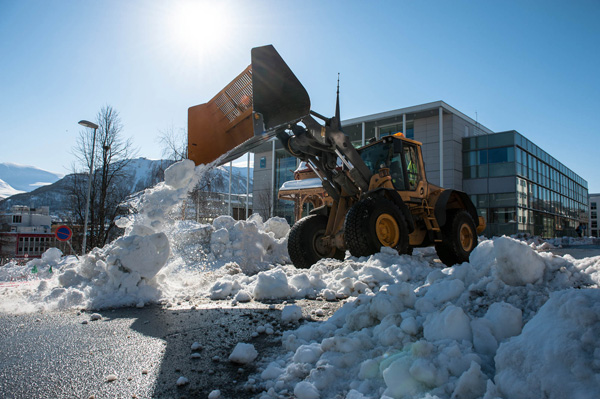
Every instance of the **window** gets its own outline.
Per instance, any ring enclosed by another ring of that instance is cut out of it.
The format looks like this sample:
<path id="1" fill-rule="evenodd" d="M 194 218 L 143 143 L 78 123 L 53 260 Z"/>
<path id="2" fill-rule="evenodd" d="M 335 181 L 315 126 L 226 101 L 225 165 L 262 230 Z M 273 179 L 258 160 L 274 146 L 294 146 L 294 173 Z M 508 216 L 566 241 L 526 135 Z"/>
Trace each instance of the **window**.
<path id="1" fill-rule="evenodd" d="M 481 165 L 479 166 L 475 166 L 467 167 L 463 168 L 463 175 L 465 179 L 474 178 L 478 178 L 487 177 L 488 173 L 487 165 Z"/>
<path id="2" fill-rule="evenodd" d="M 406 130 L 404 133 L 402 128 L 403 126 L 402 122 L 395 124 L 379 127 L 379 136 L 380 138 L 385 136 L 392 135 L 399 132 L 403 133 L 406 138 L 414 139 L 414 124 L 412 121 L 406 123 Z"/>
<path id="3" fill-rule="evenodd" d="M 490 207 L 502 207 L 506 208 L 511 207 L 515 205 L 516 199 L 515 193 L 503 193 L 501 194 L 490 194 Z"/>
<path id="4" fill-rule="evenodd" d="M 361 157 L 364 161 L 366 165 L 371 171 L 374 174 L 378 173 L 380 168 L 385 167 L 389 167 L 388 163 L 390 158 L 391 153 L 393 150 L 391 145 L 387 143 L 380 143 L 365 147 L 361 152 Z"/>
<path id="5" fill-rule="evenodd" d="M 266 157 L 261 157 L 260 160 L 260 168 L 266 168 Z"/>
<path id="6" fill-rule="evenodd" d="M 591 202 L 591 210 L 596 210 L 597 208 L 597 203 L 595 202 Z"/>
<path id="7" fill-rule="evenodd" d="M 416 148 L 412 145 L 406 145 L 404 149 L 405 155 L 406 168 L 408 177 L 409 189 L 412 190 L 416 190 L 420 178 L 418 158 L 416 152 Z"/>
<path id="8" fill-rule="evenodd" d="M 463 148 L 466 150 L 475 149 L 476 147 L 476 137 L 473 137 L 469 138 L 463 139 Z"/>
<path id="9" fill-rule="evenodd" d="M 514 147 L 502 147 L 500 148 L 496 148 L 488 150 L 488 155 L 489 163 L 493 163 L 514 162 Z"/>
<path id="10" fill-rule="evenodd" d="M 498 163 L 500 164 L 495 164 L 489 165 L 489 176 L 492 177 L 507 176 L 514 175 L 515 173 L 515 164 L 513 163 Z"/>
<path id="11" fill-rule="evenodd" d="M 13 219 L 12 223 L 14 223 L 18 224 L 22 223 L 22 215 L 13 215 L 13 216 L 12 220 Z"/>
<path id="12" fill-rule="evenodd" d="M 478 151 L 471 151 L 463 153 L 463 164 L 466 166 L 470 166 L 487 164 L 488 160 L 488 150 L 480 150 Z"/>
<path id="13" fill-rule="evenodd" d="M 490 221 L 493 223 L 517 223 L 516 214 L 516 208 L 490 208 Z"/>
<path id="14" fill-rule="evenodd" d="M 390 165 L 390 175 L 392 179 L 392 182 L 395 188 L 399 190 L 405 190 L 404 171 L 402 164 L 401 154 L 395 154 L 392 158 Z"/>
<path id="15" fill-rule="evenodd" d="M 505 133 L 489 135 L 489 147 L 512 145 L 514 145 L 515 140 L 513 132 L 505 132 Z"/>

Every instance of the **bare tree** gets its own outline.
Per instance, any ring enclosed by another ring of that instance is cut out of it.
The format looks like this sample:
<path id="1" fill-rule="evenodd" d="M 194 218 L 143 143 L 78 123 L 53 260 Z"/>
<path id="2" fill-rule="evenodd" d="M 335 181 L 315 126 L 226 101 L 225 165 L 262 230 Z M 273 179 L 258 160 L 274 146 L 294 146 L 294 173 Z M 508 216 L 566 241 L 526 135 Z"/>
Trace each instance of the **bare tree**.
<path id="1" fill-rule="evenodd" d="M 135 154 L 131 139 L 124 139 L 122 132 L 123 128 L 118 112 L 107 104 L 97 114 L 96 122 L 99 127 L 96 136 L 96 146 L 93 145 L 93 131 L 87 129 L 80 132 L 76 145 L 73 152 L 78 161 L 73 167 L 74 176 L 72 186 L 71 197 L 73 201 L 73 210 L 78 221 L 83 225 L 87 192 L 87 173 L 90 169 L 92 157 L 92 148 L 95 147 L 92 179 L 90 215 L 89 223 L 90 227 L 88 242 L 91 247 L 105 245 L 110 236 L 110 232 L 114 227 L 114 221 L 119 214 L 119 204 L 123 202 L 131 192 L 131 188 L 124 185 L 125 171 L 127 166 Z"/>
<path id="2" fill-rule="evenodd" d="M 272 192 L 269 188 L 268 190 L 261 190 L 256 193 L 255 203 L 253 201 L 253 207 L 256 213 L 261 213 L 261 215 L 264 210 L 264 218 L 267 219 L 272 216 L 272 212 L 274 208 L 274 204 Z"/>
<path id="3" fill-rule="evenodd" d="M 184 159 L 187 159 L 188 155 L 187 149 L 188 147 L 188 141 L 187 130 L 183 128 L 177 130 L 172 126 L 159 132 L 158 143 L 163 147 L 162 154 L 165 159 L 177 162 Z"/>
<path id="4" fill-rule="evenodd" d="M 151 178 L 154 183 L 160 181 L 164 180 L 164 171 L 175 162 L 177 162 L 187 158 L 187 130 L 183 128 L 177 130 L 172 126 L 171 126 L 163 130 L 159 130 L 159 135 L 157 141 L 162 148 L 162 158 L 161 163 L 153 168 Z"/>

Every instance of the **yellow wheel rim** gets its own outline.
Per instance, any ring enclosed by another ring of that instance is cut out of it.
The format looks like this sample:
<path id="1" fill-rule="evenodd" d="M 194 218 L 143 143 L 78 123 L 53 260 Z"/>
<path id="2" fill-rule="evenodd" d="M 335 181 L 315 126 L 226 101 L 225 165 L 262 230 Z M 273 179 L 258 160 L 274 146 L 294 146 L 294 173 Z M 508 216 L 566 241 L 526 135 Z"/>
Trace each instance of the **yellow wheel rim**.
<path id="1" fill-rule="evenodd" d="M 460 228 L 459 232 L 460 236 L 460 242 L 462 246 L 463 250 L 468 251 L 471 249 L 473 243 L 474 237 L 472 229 L 470 227 L 467 223 L 463 223 Z"/>
<path id="2" fill-rule="evenodd" d="M 381 214 L 377 219 L 375 228 L 378 240 L 383 245 L 389 247 L 394 247 L 398 244 L 400 233 L 398 225 L 394 217 L 388 214 Z"/>

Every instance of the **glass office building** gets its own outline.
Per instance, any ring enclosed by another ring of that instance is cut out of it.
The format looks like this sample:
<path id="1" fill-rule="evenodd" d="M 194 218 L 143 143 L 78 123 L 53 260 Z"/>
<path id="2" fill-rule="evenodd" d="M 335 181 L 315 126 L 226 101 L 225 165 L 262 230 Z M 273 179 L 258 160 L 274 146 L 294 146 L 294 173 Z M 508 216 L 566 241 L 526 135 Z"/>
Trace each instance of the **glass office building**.
<path id="1" fill-rule="evenodd" d="M 488 224 L 484 235 L 489 236 L 507 234 L 527 233 L 544 237 L 575 236 L 578 225 L 587 221 L 588 207 L 588 190 L 586 181 L 515 130 L 493 134 L 463 138 L 463 188 L 471 197 L 481 215 L 486 218 Z"/>

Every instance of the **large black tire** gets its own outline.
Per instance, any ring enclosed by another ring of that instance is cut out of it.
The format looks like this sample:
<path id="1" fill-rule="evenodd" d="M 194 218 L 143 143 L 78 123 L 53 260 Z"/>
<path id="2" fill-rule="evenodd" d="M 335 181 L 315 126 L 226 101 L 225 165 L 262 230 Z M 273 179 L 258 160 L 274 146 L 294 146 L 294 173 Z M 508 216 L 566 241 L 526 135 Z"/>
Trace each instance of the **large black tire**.
<path id="1" fill-rule="evenodd" d="M 451 266 L 468 261 L 470 254 L 478 244 L 477 234 L 475 224 L 470 214 L 465 210 L 457 210 L 449 213 L 447 221 L 442 230 L 442 242 L 435 245 L 436 251 L 439 258 L 446 266 Z"/>
<path id="2" fill-rule="evenodd" d="M 395 248 L 399 254 L 407 254 L 409 250 L 409 240 L 407 223 L 400 209 L 392 202 L 384 197 L 373 197 L 360 200 L 347 213 L 344 225 L 344 235 L 346 247 L 352 255 L 358 257 L 369 256 L 378 252 L 384 246 Z"/>
<path id="3" fill-rule="evenodd" d="M 332 258 L 340 260 L 344 260 L 345 252 L 335 248 L 329 248 L 324 246 L 321 239 L 325 234 L 328 218 L 323 215 L 310 215 L 301 219 L 293 225 L 288 236 L 288 253 L 293 264 L 298 268 L 309 268 L 321 259 L 326 258 Z"/>

